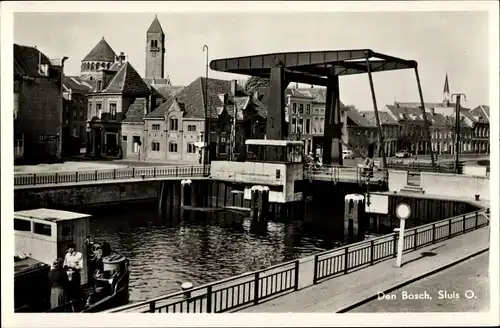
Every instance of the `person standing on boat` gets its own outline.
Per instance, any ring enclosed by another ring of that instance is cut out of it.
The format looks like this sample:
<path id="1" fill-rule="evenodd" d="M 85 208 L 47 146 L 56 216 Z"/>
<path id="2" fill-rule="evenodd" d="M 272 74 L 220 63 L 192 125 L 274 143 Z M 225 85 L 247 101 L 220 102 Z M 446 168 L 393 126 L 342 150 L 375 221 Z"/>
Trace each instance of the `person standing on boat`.
<path id="1" fill-rule="evenodd" d="M 49 278 L 51 285 L 51 296 L 50 298 L 51 308 L 61 306 L 67 303 L 67 291 L 69 284 L 68 276 L 63 268 L 63 260 L 59 258 L 53 262 L 53 265 L 49 273 Z"/>
<path id="2" fill-rule="evenodd" d="M 70 299 L 74 299 L 80 297 L 81 273 L 83 269 L 83 257 L 82 253 L 76 251 L 76 245 L 73 243 L 69 244 L 67 249 L 67 253 L 64 260 L 64 267 L 66 268 L 68 276 L 70 283 Z"/>

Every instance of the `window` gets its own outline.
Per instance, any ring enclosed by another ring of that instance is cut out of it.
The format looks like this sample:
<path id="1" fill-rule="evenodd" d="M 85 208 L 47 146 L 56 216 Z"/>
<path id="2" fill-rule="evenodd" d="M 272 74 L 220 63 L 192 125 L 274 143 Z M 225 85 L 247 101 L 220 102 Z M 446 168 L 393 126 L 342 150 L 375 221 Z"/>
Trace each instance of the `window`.
<path id="1" fill-rule="evenodd" d="M 34 233 L 47 236 L 52 236 L 51 225 L 39 223 L 34 222 Z"/>
<path id="2" fill-rule="evenodd" d="M 173 142 L 172 141 L 169 145 L 169 151 L 172 152 L 177 152 L 177 143 Z"/>
<path id="3" fill-rule="evenodd" d="M 308 116 L 311 112 L 310 108 L 310 104 L 307 104 L 306 109 L 306 114 L 308 114 Z"/>
<path id="4" fill-rule="evenodd" d="M 31 221 L 20 219 L 14 219 L 14 230 L 19 231 L 31 231 Z"/>
<path id="5" fill-rule="evenodd" d="M 141 144 L 141 141 L 139 136 L 133 136 L 133 147 L 132 152 L 135 153 L 139 152 Z"/>
<path id="6" fill-rule="evenodd" d="M 315 113 L 318 114 L 319 112 L 319 108 L 315 108 Z"/>
<path id="7" fill-rule="evenodd" d="M 24 152 L 23 145 L 23 136 L 18 136 L 14 141 L 14 147 L 15 155 L 18 156 L 23 156 Z"/>
<path id="8" fill-rule="evenodd" d="M 102 80 L 98 80 L 97 83 L 97 91 L 101 91 L 102 89 Z"/>
<path id="9" fill-rule="evenodd" d="M 299 114 L 302 115 L 303 113 L 303 104 L 300 104 L 299 107 Z"/>
<path id="10" fill-rule="evenodd" d="M 77 137 L 77 128 L 78 127 L 74 126 L 72 128 L 72 135 L 73 137 Z"/>
<path id="11" fill-rule="evenodd" d="M 112 120 L 116 120 L 117 116 L 117 104 L 115 103 L 110 103 L 109 107 L 110 109 L 110 115 Z"/>
<path id="12" fill-rule="evenodd" d="M 82 139 L 85 135 L 85 128 L 84 126 L 80 126 L 80 136 Z"/>
<path id="13" fill-rule="evenodd" d="M 299 122 L 298 127 L 301 133 L 302 131 L 303 133 L 303 119 L 299 119 Z"/>
<path id="14" fill-rule="evenodd" d="M 73 119 L 76 120 L 78 119 L 77 114 L 77 110 L 75 109 L 72 110 L 73 115 Z"/>
<path id="15" fill-rule="evenodd" d="M 292 124 L 291 129 L 292 127 L 292 133 L 296 133 L 297 129 L 296 122 L 296 118 L 292 118 Z"/>
<path id="16" fill-rule="evenodd" d="M 93 116 L 92 109 L 93 109 L 92 106 L 92 102 L 89 102 L 88 105 L 88 114 L 87 112 L 88 119 L 92 119 L 94 115 Z"/>
<path id="17" fill-rule="evenodd" d="M 313 133 L 317 133 L 319 130 L 319 119 L 316 117 L 314 118 Z"/>
<path id="18" fill-rule="evenodd" d="M 85 120 L 85 109 L 86 108 L 82 107 L 80 109 L 80 120 L 83 120 L 81 121 Z"/>
<path id="19" fill-rule="evenodd" d="M 196 131 L 196 126 L 194 125 L 188 125 L 188 131 Z"/>
<path id="20" fill-rule="evenodd" d="M 196 153 L 196 148 L 194 144 L 192 143 L 188 143 L 187 146 L 187 152 L 190 153 Z"/>
<path id="21" fill-rule="evenodd" d="M 296 105 L 298 104 L 294 103 L 292 105 L 293 110 L 292 108 L 292 113 L 295 114 L 296 114 L 297 110 L 297 106 Z"/>
<path id="22" fill-rule="evenodd" d="M 152 142 L 152 143 L 151 147 L 152 151 L 160 151 L 160 143 L 158 142 Z"/>
<path id="23" fill-rule="evenodd" d="M 310 119 L 306 119 L 305 133 L 306 132 L 308 135 L 310 132 Z"/>
<path id="24" fill-rule="evenodd" d="M 96 106 L 96 116 L 100 119 L 101 119 L 102 111 L 102 105 L 101 103 L 97 103 Z"/>
<path id="25" fill-rule="evenodd" d="M 225 144 L 220 144 L 219 147 L 219 153 L 224 154 L 228 153 L 227 152 L 227 145 Z"/>
<path id="26" fill-rule="evenodd" d="M 122 136 L 122 141 L 125 142 L 127 141 L 127 135 L 123 135 L 125 136 Z"/>
<path id="27" fill-rule="evenodd" d="M 160 124 L 152 124 L 152 131 L 160 131 Z"/>
<path id="28" fill-rule="evenodd" d="M 178 129 L 178 120 L 175 118 L 171 118 L 170 121 L 170 130 L 173 131 L 177 131 Z"/>

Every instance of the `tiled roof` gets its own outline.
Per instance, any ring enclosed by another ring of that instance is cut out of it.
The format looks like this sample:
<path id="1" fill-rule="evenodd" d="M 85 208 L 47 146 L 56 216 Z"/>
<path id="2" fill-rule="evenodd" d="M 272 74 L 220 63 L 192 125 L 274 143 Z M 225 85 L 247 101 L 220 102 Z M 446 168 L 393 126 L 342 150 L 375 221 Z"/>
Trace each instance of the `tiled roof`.
<path id="1" fill-rule="evenodd" d="M 185 108 L 185 117 L 204 118 L 204 89 L 206 78 L 200 77 L 181 90 L 181 91 L 175 95 L 179 102 L 184 104 Z M 225 93 L 231 94 L 231 81 L 225 80 L 213 79 L 209 78 L 207 86 L 208 88 L 208 109 L 213 118 L 217 116 L 217 107 L 222 106 L 222 103 L 217 95 Z M 244 91 L 242 87 L 238 85 L 237 88 L 236 96 L 243 96 L 247 95 Z"/>
<path id="2" fill-rule="evenodd" d="M 116 53 L 114 51 L 110 46 L 106 41 L 105 42 L 104 36 L 93 49 L 86 55 L 82 61 L 99 61 L 114 62 L 116 57 Z"/>
<path id="3" fill-rule="evenodd" d="M 42 76 L 39 72 L 38 67 L 39 61 L 40 59 L 41 64 L 47 64 L 50 68 L 51 64 L 49 58 L 42 53 L 34 47 L 24 46 L 14 44 L 14 74 L 18 75 L 36 77 Z"/>
<path id="4" fill-rule="evenodd" d="M 159 106 L 146 116 L 148 117 L 146 118 L 153 118 L 151 119 L 158 118 L 164 118 L 166 113 L 174 101 L 174 98 L 172 97 L 170 98 Z"/>
<path id="5" fill-rule="evenodd" d="M 347 117 L 353 121 L 357 126 L 366 127 L 376 127 L 376 124 L 372 124 L 369 120 L 356 110 L 347 110 L 346 113 Z"/>
<path id="6" fill-rule="evenodd" d="M 147 31 L 147 34 L 152 33 L 159 33 L 163 34 L 163 30 L 162 29 L 159 21 L 157 17 L 156 15 L 153 21 Z"/>
<path id="7" fill-rule="evenodd" d="M 122 122 L 127 123 L 139 123 L 143 122 L 143 119 L 145 115 L 146 102 L 146 98 L 136 98 L 135 100 L 129 107 Z"/>
<path id="8" fill-rule="evenodd" d="M 312 98 L 314 103 L 326 103 L 326 88 L 287 88 L 285 92 L 285 95 L 289 95 L 294 97 L 307 98 Z"/>
<path id="9" fill-rule="evenodd" d="M 120 93 L 128 95 L 140 95 L 149 94 L 150 92 L 148 87 L 137 72 L 129 62 L 125 62 L 106 87 L 103 91 L 103 93 Z"/>
<path id="10" fill-rule="evenodd" d="M 78 93 L 85 94 L 89 92 L 93 89 L 93 85 L 89 83 L 89 81 L 84 80 L 79 77 L 68 76 L 64 76 L 63 79 L 63 83 L 66 88 L 71 89 L 72 92 Z"/>
<path id="11" fill-rule="evenodd" d="M 489 106 L 484 105 L 480 105 L 469 112 L 473 118 L 473 120 L 477 122 L 479 120 L 479 116 L 483 118 L 483 122 L 488 123 L 490 122 L 489 117 Z"/>
<path id="12" fill-rule="evenodd" d="M 433 102 L 424 102 L 424 104 L 426 108 L 455 107 L 456 104 L 452 102 L 448 103 L 440 102 L 435 103 Z M 418 108 L 422 105 L 421 104 L 420 102 L 395 102 L 394 106 L 399 104 L 400 107 L 409 107 Z"/>
<path id="13" fill-rule="evenodd" d="M 165 99 L 168 99 L 172 97 L 181 91 L 184 87 L 182 86 L 161 85 L 160 85 L 150 85 L 151 90 L 155 95 L 160 96 Z"/>
<path id="14" fill-rule="evenodd" d="M 391 115 L 390 116 L 388 112 L 379 111 L 379 116 L 380 122 L 383 126 L 384 124 L 389 125 L 397 125 L 398 123 L 397 121 L 393 119 Z M 370 123 L 376 126 L 376 121 L 375 112 L 373 111 L 360 111 L 359 113 L 365 117 Z"/>

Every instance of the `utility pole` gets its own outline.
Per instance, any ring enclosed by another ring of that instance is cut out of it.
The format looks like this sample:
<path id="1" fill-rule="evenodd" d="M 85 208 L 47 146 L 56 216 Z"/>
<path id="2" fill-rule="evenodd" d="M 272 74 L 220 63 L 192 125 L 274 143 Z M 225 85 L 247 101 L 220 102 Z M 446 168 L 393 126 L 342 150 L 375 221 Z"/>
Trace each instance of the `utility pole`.
<path id="1" fill-rule="evenodd" d="M 461 96 L 465 97 L 464 98 L 464 101 L 466 101 L 466 95 L 462 93 L 455 93 L 451 95 L 452 99 L 455 95 L 456 97 L 456 108 L 455 113 L 456 117 L 455 128 L 455 168 L 456 174 L 459 174 L 459 163 L 460 143 L 460 114 L 461 104 L 460 106 Z"/>

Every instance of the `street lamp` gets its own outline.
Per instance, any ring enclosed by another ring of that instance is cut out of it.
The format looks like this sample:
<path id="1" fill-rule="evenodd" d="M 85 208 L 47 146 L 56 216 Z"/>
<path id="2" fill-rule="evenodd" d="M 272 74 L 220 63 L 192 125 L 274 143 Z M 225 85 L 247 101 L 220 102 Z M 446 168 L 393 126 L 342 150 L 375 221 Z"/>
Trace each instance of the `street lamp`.
<path id="1" fill-rule="evenodd" d="M 204 142 L 203 153 L 207 155 L 206 156 L 202 156 L 203 164 L 203 173 L 205 176 L 206 172 L 206 162 L 208 159 L 208 147 L 207 149 L 208 143 L 209 126 L 208 123 L 207 106 L 208 75 L 208 50 L 209 50 L 207 45 L 203 45 L 203 51 L 204 53 L 206 49 L 206 71 L 205 82 L 204 103 L 205 129 Z"/>

